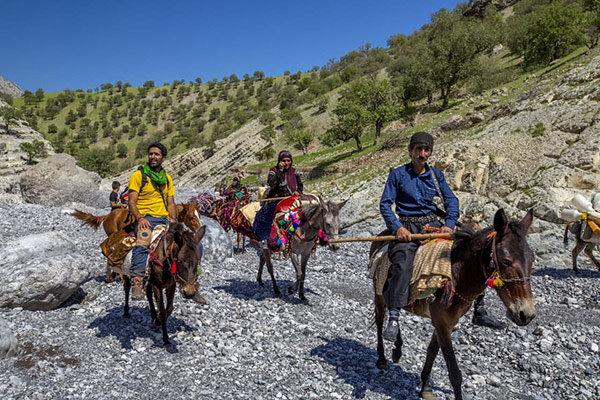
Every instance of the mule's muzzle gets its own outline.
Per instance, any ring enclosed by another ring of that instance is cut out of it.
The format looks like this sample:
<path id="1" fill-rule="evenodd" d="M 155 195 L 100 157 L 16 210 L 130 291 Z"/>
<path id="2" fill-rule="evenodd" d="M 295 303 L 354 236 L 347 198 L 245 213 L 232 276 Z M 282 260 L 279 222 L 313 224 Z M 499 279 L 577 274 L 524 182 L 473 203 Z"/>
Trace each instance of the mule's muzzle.
<path id="1" fill-rule="evenodd" d="M 528 325 L 536 316 L 536 311 L 532 299 L 517 299 L 514 303 L 509 306 L 507 310 L 507 317 L 517 325 L 522 326 Z"/>
<path id="2" fill-rule="evenodd" d="M 196 293 L 197 290 L 195 285 L 191 284 L 187 284 L 183 286 L 182 286 L 180 291 L 183 297 L 187 299 L 193 298 Z"/>

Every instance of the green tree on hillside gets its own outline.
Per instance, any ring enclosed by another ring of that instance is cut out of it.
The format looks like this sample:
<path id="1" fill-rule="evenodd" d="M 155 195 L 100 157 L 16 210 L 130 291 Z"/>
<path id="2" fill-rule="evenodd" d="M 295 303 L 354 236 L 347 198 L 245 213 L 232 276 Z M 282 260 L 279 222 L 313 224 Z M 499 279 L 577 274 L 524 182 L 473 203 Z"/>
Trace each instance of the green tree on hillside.
<path id="1" fill-rule="evenodd" d="M 321 139 L 322 143 L 328 146 L 333 146 L 338 143 L 354 140 L 358 151 L 362 150 L 361 138 L 363 131 L 363 127 L 366 123 L 363 111 L 360 106 L 355 102 L 342 98 L 334 110 L 335 120 L 334 124 L 329 128 Z"/>
<path id="2" fill-rule="evenodd" d="M 303 152 L 303 154 L 306 154 L 310 145 L 314 139 L 314 135 L 309 131 L 305 129 L 298 130 L 292 130 L 287 132 L 286 135 L 287 142 L 295 148 Z"/>
<path id="3" fill-rule="evenodd" d="M 588 47 L 591 48 L 596 47 L 600 39 L 600 0 L 583 0 L 584 8 L 586 12 L 585 16 L 586 22 L 586 32 L 588 41 Z"/>
<path id="4" fill-rule="evenodd" d="M 10 134 L 10 125 L 16 125 L 18 120 L 22 118 L 22 113 L 18 108 L 7 106 L 9 107 L 0 108 L 0 117 L 4 118 L 5 132 L 6 134 Z"/>
<path id="5" fill-rule="evenodd" d="M 558 58 L 562 57 L 575 48 L 585 43 L 584 29 L 584 14 L 578 4 L 566 4 L 556 1 L 535 11 L 529 19 L 525 36 L 524 62 L 525 66 L 540 65 L 545 65 Z"/>
<path id="6" fill-rule="evenodd" d="M 37 89 L 34 95 L 35 99 L 35 101 L 39 103 L 43 101 L 44 99 L 44 90 L 40 88 L 38 89 Z"/>
<path id="7" fill-rule="evenodd" d="M 97 172 L 100 176 L 105 177 L 109 176 L 115 172 L 115 165 L 113 161 L 114 157 L 114 151 L 112 147 L 102 148 L 94 147 L 80 149 L 76 156 L 78 163 L 81 167 L 90 171 Z"/>
<path id="8" fill-rule="evenodd" d="M 39 140 L 35 140 L 32 142 L 22 142 L 19 146 L 21 150 L 25 152 L 27 156 L 27 161 L 26 159 L 27 164 L 36 164 L 36 159 L 48 157 L 47 149 L 46 151 L 45 147 L 44 142 Z"/>
<path id="9" fill-rule="evenodd" d="M 466 23 L 462 15 L 454 11 L 442 10 L 433 15 L 431 24 L 428 29 L 428 46 L 431 57 L 430 71 L 432 80 L 440 93 L 443 109 L 448 107 L 451 90 L 461 80 L 468 77 L 477 70 L 478 62 L 477 55 L 481 52 L 482 46 L 473 25 Z"/>
<path id="10" fill-rule="evenodd" d="M 117 157 L 122 158 L 126 158 L 128 150 L 126 145 L 123 143 L 119 143 L 117 146 L 116 154 L 117 152 Z"/>

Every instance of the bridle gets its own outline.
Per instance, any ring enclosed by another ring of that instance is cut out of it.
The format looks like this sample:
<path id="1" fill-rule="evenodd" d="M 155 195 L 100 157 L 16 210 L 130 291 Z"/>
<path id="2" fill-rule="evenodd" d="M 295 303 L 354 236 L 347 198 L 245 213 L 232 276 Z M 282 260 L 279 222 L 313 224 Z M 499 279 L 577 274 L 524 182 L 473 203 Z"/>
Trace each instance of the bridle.
<path id="1" fill-rule="evenodd" d="M 497 290 L 505 290 L 509 284 L 522 284 L 531 281 L 531 274 L 522 278 L 508 278 L 502 277 L 501 273 L 500 273 L 496 247 L 497 241 L 497 231 L 493 231 L 487 236 L 492 238 L 490 256 L 490 260 L 487 268 L 483 271 L 484 275 L 489 277 L 486 280 L 486 285 Z M 470 303 L 474 301 L 474 299 L 468 299 L 464 297 L 457 291 L 453 294 L 455 295 L 465 302 Z M 492 271 L 489 275 L 487 271 Z"/>
<path id="2" fill-rule="evenodd" d="M 177 267 L 177 257 L 172 255 L 173 253 L 177 254 L 180 250 L 177 244 L 172 244 L 168 247 L 166 242 L 165 235 L 166 231 L 160 234 L 164 237 L 158 239 L 162 241 L 163 247 L 163 252 L 166 256 L 164 262 L 159 259 L 155 249 L 151 249 L 149 253 L 149 257 L 148 262 L 151 262 L 157 265 L 164 270 L 165 264 L 169 266 L 169 269 L 175 280 L 182 285 L 196 285 L 195 277 L 193 282 L 188 281 L 179 275 L 179 270 Z M 174 253 L 173 248 L 177 249 Z"/>
<path id="3" fill-rule="evenodd" d="M 499 264 L 497 256 L 496 243 L 497 232 L 493 231 L 490 235 L 492 236 L 492 248 L 491 250 L 489 267 L 492 271 L 490 277 L 486 280 L 486 284 L 490 287 L 497 289 L 503 289 L 508 284 L 514 284 L 519 283 L 523 284 L 531 280 L 531 274 L 522 278 L 504 278 L 501 274 L 499 268 Z"/>

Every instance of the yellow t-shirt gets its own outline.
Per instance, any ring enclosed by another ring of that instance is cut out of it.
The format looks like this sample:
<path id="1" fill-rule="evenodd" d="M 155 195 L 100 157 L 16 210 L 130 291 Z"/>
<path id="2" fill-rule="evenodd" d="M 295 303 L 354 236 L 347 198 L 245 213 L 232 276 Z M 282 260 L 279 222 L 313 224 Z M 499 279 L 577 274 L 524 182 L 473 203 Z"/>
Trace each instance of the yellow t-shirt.
<path id="1" fill-rule="evenodd" d="M 128 189 L 138 192 L 137 208 L 141 215 L 150 215 L 156 217 L 166 217 L 169 215 L 162 198 L 159 192 L 154 187 L 148 176 L 147 181 L 140 193 L 140 188 L 142 181 L 142 174 L 140 170 L 136 170 L 129 179 Z M 175 191 L 171 176 L 167 174 L 167 183 L 163 189 L 163 194 L 165 201 L 170 197 L 175 197 Z"/>

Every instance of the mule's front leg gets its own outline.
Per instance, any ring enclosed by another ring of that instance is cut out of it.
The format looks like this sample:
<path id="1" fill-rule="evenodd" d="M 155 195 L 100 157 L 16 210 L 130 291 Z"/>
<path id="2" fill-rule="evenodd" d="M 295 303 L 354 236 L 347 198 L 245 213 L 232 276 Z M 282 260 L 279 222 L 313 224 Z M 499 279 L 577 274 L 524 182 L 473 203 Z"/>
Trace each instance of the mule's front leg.
<path id="1" fill-rule="evenodd" d="M 439 351 L 439 345 L 437 339 L 436 334 L 434 333 L 427 349 L 427 353 L 426 360 L 421 373 L 421 386 L 420 397 L 425 399 L 432 400 L 436 398 L 431 387 L 430 386 L 429 381 L 433 364 Z"/>
<path id="2" fill-rule="evenodd" d="M 150 281 L 148 281 L 146 288 L 146 295 L 149 306 L 149 310 L 151 318 L 151 320 L 154 325 L 158 325 L 157 318 L 157 314 L 153 298 L 153 292 L 154 290 L 152 285 Z"/>
<path id="3" fill-rule="evenodd" d="M 174 297 L 176 289 L 176 284 L 173 280 L 173 283 L 168 286 L 165 290 L 166 303 L 165 312 L 162 321 L 163 344 L 167 345 L 170 343 L 167 330 L 167 325 L 168 319 L 171 314 L 173 310 L 173 305 Z"/>
<path id="4" fill-rule="evenodd" d="M 455 400 L 462 400 L 462 374 L 459 368 L 456 358 L 451 339 L 450 331 L 436 328 L 435 334 L 445 360 L 448 371 L 450 382 L 453 388 Z"/>
<path id="5" fill-rule="evenodd" d="M 300 263 L 298 259 L 298 255 L 294 253 L 291 253 L 290 256 L 291 261 L 294 267 L 296 273 L 296 277 L 295 281 L 292 286 L 288 287 L 288 294 L 294 294 L 298 289 L 300 283 L 301 277 L 301 268 Z"/>
<path id="6" fill-rule="evenodd" d="M 299 297 L 302 301 L 306 301 L 304 286 L 306 273 L 306 269 L 308 261 L 310 256 L 310 251 L 308 254 L 304 253 L 302 253 L 301 258 L 301 262 L 300 275 L 298 291 L 299 291 Z"/>
<path id="7" fill-rule="evenodd" d="M 576 240 L 576 244 L 572 251 L 572 259 L 573 269 L 575 273 L 579 273 L 579 269 L 577 263 L 577 258 L 580 252 L 586 247 L 587 243 L 582 240 L 578 238 Z"/>
<path id="8" fill-rule="evenodd" d="M 167 321 L 166 314 L 166 308 L 164 302 L 162 288 L 155 288 L 156 301 L 158 308 L 158 312 L 157 325 L 160 325 L 162 327 L 163 341 L 164 345 L 170 344 L 170 342 L 167 334 L 166 319 Z"/>
<path id="9" fill-rule="evenodd" d="M 385 303 L 382 295 L 375 295 L 375 319 L 377 330 L 377 347 L 378 359 L 376 364 L 377 368 L 381 369 L 385 369 L 387 366 L 387 360 L 385 356 L 385 351 L 383 339 L 383 329 L 385 309 Z"/>

